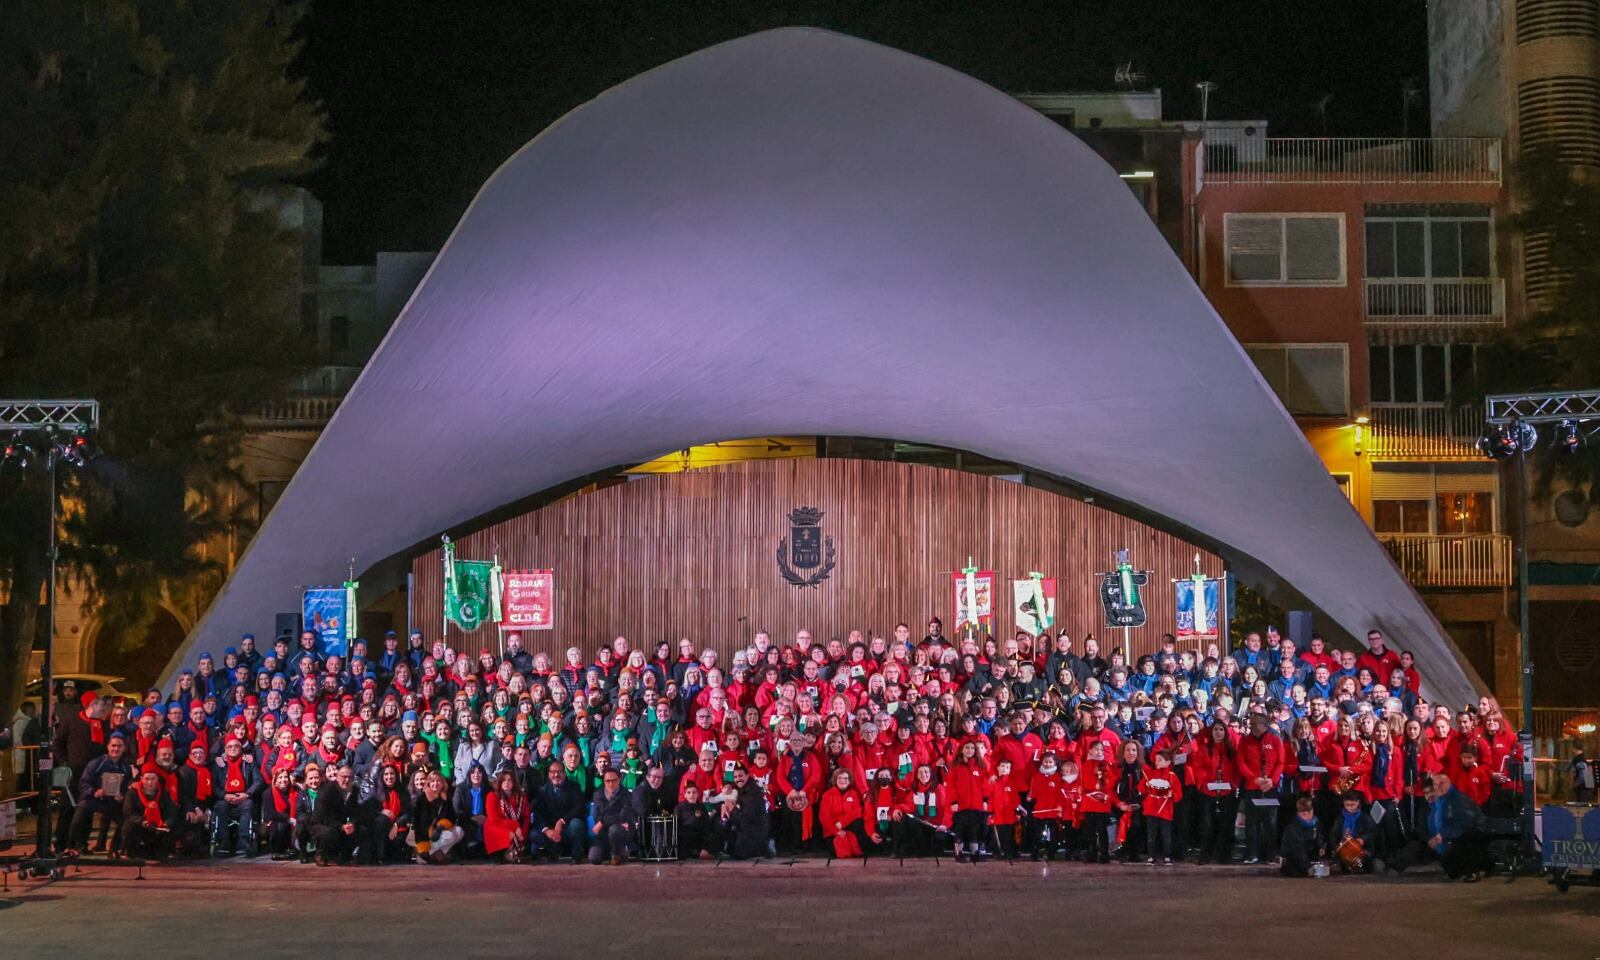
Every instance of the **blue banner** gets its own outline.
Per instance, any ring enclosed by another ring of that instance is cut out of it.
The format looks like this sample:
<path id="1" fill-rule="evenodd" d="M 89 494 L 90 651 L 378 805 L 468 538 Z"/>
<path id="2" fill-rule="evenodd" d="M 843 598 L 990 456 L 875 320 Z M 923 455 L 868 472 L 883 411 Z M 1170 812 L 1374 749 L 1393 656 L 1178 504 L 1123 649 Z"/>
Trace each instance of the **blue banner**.
<path id="1" fill-rule="evenodd" d="M 351 592 L 344 587 L 319 587 L 305 590 L 303 601 L 303 629 L 317 633 L 319 654 L 323 658 L 335 654 L 342 656 L 346 655 L 350 611 L 348 601 Z"/>
<path id="2" fill-rule="evenodd" d="M 1566 806 L 1546 803 L 1541 809 L 1542 819 L 1542 847 L 1543 863 L 1547 868 L 1580 869 L 1600 869 L 1600 808 L 1583 805 Z"/>
<path id="3" fill-rule="evenodd" d="M 1215 579 L 1198 580 L 1191 578 L 1174 581 L 1175 592 L 1176 622 L 1175 636 L 1179 639 L 1200 640 L 1216 639 L 1219 635 L 1221 612 L 1219 604 L 1220 581 Z M 1197 605 L 1196 582 L 1203 584 Z"/>

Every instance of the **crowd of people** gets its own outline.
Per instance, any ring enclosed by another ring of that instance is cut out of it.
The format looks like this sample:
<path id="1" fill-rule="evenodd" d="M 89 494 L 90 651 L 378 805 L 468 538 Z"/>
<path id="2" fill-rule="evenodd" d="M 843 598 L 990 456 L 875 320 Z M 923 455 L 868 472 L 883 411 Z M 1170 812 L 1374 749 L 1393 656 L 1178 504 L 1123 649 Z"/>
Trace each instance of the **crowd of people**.
<path id="1" fill-rule="evenodd" d="M 58 709 L 54 756 L 70 768 L 72 800 L 54 824 L 60 848 L 153 858 L 259 856 L 332 864 L 458 861 L 622 863 L 633 857 L 746 858 L 812 853 L 841 858 L 946 855 L 973 862 L 994 858 L 1277 863 L 1285 874 L 1304 876 L 1323 860 L 1350 871 L 1397 870 L 1437 859 L 1449 876 L 1476 880 L 1490 868 L 1486 816 L 1513 816 L 1520 805 L 1520 743 L 1492 699 L 1458 709 L 1424 701 L 1416 664 L 1373 629 L 1363 650 L 1333 650 L 1316 634 L 1303 651 L 1273 629 L 1247 635 L 1236 651 L 1181 649 L 1171 636 L 1133 663 L 1089 637 L 948 638 L 936 618 L 919 640 L 903 622 L 887 636 L 856 633 L 819 643 L 804 629 L 784 644 L 761 631 L 728 662 L 686 639 L 641 650 L 619 635 L 591 659 L 574 646 L 557 662 L 508 633 L 500 651 L 458 652 L 417 632 L 323 657 L 315 634 L 284 635 L 262 651 L 251 635 L 129 707 L 86 695 Z"/>

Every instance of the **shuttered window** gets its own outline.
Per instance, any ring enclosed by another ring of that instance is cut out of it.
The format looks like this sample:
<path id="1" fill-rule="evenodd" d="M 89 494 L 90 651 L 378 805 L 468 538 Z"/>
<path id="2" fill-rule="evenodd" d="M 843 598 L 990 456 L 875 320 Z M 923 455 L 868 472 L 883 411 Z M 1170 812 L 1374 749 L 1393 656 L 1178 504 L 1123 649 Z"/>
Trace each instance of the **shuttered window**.
<path id="1" fill-rule="evenodd" d="M 1311 286 L 1343 286 L 1345 278 L 1344 217 L 1337 214 L 1227 214 L 1224 223 L 1227 281 L 1229 285 Z"/>
<path id="2" fill-rule="evenodd" d="M 1289 412 L 1301 416 L 1345 416 L 1348 412 L 1348 363 L 1346 345 L 1340 344 L 1248 344 L 1245 350 Z"/>

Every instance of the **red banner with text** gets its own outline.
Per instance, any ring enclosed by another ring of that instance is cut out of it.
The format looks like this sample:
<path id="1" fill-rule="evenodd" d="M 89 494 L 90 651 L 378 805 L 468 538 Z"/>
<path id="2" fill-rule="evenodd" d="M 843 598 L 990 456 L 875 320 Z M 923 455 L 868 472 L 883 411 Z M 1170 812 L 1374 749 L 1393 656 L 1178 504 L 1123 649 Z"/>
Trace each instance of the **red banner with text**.
<path id="1" fill-rule="evenodd" d="M 502 573 L 503 592 L 501 629 L 553 629 L 553 605 L 554 601 L 553 570 L 507 570 Z"/>

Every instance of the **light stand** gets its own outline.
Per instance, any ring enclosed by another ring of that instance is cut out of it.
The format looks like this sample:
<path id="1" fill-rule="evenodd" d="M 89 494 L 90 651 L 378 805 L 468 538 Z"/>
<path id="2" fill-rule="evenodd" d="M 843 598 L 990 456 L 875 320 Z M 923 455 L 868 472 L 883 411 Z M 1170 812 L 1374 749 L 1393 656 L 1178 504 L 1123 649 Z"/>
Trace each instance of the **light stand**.
<path id="1" fill-rule="evenodd" d="M 1538 440 L 1537 426 L 1551 424 L 1575 425 L 1600 419 L 1600 390 L 1590 391 L 1491 395 L 1485 398 L 1486 426 L 1502 430 L 1500 439 L 1514 440 L 1514 450 L 1507 445 L 1496 446 L 1488 430 L 1480 444 L 1486 454 L 1496 459 L 1506 459 L 1508 454 L 1516 457 L 1518 474 L 1517 519 L 1518 616 L 1520 637 L 1521 685 L 1521 728 L 1523 799 L 1521 815 L 1524 855 L 1536 865 L 1534 817 L 1535 813 L 1533 745 L 1534 720 L 1533 703 L 1533 666 L 1531 648 L 1529 601 L 1530 582 L 1527 543 L 1526 501 L 1529 491 L 1527 456 Z"/>
<path id="2" fill-rule="evenodd" d="M 38 401 L 0 400 L 0 429 L 25 443 L 33 441 L 43 449 L 48 482 L 48 503 L 46 625 L 43 648 L 41 699 L 41 721 L 43 733 L 37 755 L 38 776 L 44 778 L 42 794 L 46 801 L 37 820 L 34 858 L 29 867 L 34 874 L 59 870 L 52 854 L 53 830 L 51 810 L 53 762 L 52 747 L 54 728 L 53 649 L 56 595 L 58 469 L 63 458 L 77 457 L 77 451 L 86 445 L 86 436 L 99 428 L 98 402 L 91 400 L 48 400 Z M 25 453 L 17 464 L 26 469 Z M 80 456 L 74 462 L 83 464 Z"/>

